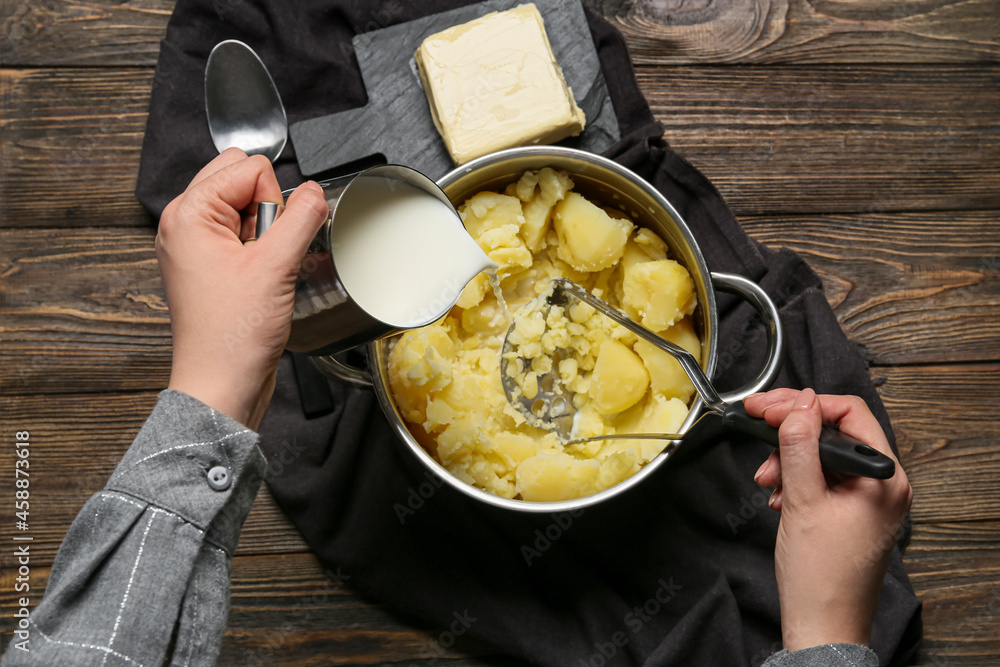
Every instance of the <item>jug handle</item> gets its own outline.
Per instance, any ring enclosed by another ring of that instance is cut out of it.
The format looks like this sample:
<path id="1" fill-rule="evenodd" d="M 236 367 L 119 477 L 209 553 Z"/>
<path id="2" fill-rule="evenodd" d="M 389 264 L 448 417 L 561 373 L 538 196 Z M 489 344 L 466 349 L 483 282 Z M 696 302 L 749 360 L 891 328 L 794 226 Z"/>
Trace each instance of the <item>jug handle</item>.
<path id="1" fill-rule="evenodd" d="M 329 377 L 342 383 L 361 388 L 373 388 L 374 384 L 370 372 L 366 369 L 356 367 L 343 363 L 331 355 L 310 357 L 311 363 Z"/>
<path id="2" fill-rule="evenodd" d="M 784 345 L 784 332 L 777 307 L 764 290 L 756 283 L 738 274 L 718 272 L 711 272 L 711 278 L 714 286 L 723 291 L 741 296 L 753 306 L 763 322 L 766 330 L 768 347 L 768 356 L 763 367 L 755 379 L 743 387 L 729 392 L 720 392 L 720 396 L 724 402 L 732 404 L 741 401 L 748 396 L 762 390 L 773 382 L 780 368 Z"/>

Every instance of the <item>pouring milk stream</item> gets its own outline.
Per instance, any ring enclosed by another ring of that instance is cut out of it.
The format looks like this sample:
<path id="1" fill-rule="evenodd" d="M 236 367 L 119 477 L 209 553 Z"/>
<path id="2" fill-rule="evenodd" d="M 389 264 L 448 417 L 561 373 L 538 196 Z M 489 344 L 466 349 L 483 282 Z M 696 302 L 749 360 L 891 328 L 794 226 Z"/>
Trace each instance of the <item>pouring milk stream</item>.
<path id="1" fill-rule="evenodd" d="M 303 261 L 296 290 L 292 329 L 287 349 L 317 355 L 330 355 L 402 330 L 427 325 L 448 313 L 469 281 L 485 270 L 496 284 L 496 265 L 466 231 L 455 208 L 435 183 L 415 170 L 396 165 L 387 165 L 338 179 L 321 182 L 332 212 Z"/>

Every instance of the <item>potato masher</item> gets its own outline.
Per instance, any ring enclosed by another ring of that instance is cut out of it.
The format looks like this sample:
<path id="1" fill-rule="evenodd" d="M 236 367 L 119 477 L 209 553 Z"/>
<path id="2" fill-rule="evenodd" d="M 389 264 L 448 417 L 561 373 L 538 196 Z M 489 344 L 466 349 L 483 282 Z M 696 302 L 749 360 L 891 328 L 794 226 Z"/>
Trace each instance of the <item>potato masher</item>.
<path id="1" fill-rule="evenodd" d="M 681 365 L 708 411 L 694 423 L 700 425 L 705 420 L 719 420 L 723 428 L 755 437 L 774 447 L 778 447 L 778 429 L 769 425 L 762 419 L 749 417 L 741 402 L 729 404 L 724 401 L 692 354 L 637 323 L 620 311 L 566 278 L 556 278 L 540 295 L 522 308 L 537 311 L 543 321 L 551 307 L 568 307 L 574 300 L 586 303 L 628 330 L 673 356 Z M 559 361 L 569 356 L 566 350 L 557 348 L 552 356 L 551 370 L 537 374 L 537 392 L 532 396 L 524 395 L 517 378 L 532 366 L 532 359 L 521 355 L 511 335 L 519 324 L 516 317 L 508 329 L 501 354 L 500 373 L 505 394 L 510 404 L 522 414 L 530 425 L 556 433 L 561 443 L 566 445 L 589 441 L 620 439 L 648 439 L 683 440 L 684 434 L 648 433 L 606 435 L 575 439 L 571 437 L 576 408 L 573 403 L 573 393 L 562 383 L 557 369 Z M 820 459 L 825 469 L 850 475 L 887 479 L 894 475 L 895 463 L 891 458 L 831 425 L 824 425 L 819 441 Z"/>

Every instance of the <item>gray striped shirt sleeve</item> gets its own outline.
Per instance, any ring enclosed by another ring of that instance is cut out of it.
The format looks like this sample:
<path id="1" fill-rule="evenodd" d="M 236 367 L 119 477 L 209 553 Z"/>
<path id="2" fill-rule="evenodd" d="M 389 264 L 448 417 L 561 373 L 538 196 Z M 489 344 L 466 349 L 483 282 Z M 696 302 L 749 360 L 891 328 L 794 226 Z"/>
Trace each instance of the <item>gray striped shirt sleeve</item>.
<path id="1" fill-rule="evenodd" d="M 143 666 L 167 664 L 184 666 L 211 665 L 216 661 L 227 621 L 231 556 L 266 470 L 266 462 L 257 445 L 258 434 L 183 393 L 169 390 L 160 393 L 159 401 L 102 492 L 89 499 L 69 529 L 53 565 L 43 600 L 29 617 L 26 644 L 17 636 L 9 642 L 2 666 L 15 665 Z"/>
<path id="2" fill-rule="evenodd" d="M 872 650 L 865 646 L 853 644 L 828 644 L 791 652 L 784 650 L 774 654 L 761 667 L 878 667 L 879 663 L 877 656 Z"/>

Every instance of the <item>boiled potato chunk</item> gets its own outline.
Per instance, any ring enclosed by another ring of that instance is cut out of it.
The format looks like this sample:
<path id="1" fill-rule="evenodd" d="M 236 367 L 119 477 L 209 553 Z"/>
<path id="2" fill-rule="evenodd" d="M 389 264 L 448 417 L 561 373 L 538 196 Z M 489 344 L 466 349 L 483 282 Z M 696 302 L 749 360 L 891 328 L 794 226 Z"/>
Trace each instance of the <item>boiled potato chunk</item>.
<path id="1" fill-rule="evenodd" d="M 524 434 L 509 432 L 497 432 L 492 439 L 492 450 L 501 457 L 508 470 L 514 470 L 522 461 L 537 454 L 537 446 L 533 437 Z"/>
<path id="2" fill-rule="evenodd" d="M 558 237 L 557 256 L 578 271 L 598 271 L 610 267 L 622 257 L 626 243 L 634 225 L 626 219 L 611 218 L 608 213 L 579 194 L 572 191 L 555 206 L 553 225 Z"/>
<path id="3" fill-rule="evenodd" d="M 632 240 L 641 250 L 647 254 L 650 259 L 658 260 L 667 258 L 668 246 L 658 235 L 648 229 L 643 228 L 638 230 Z"/>
<path id="4" fill-rule="evenodd" d="M 517 198 L 493 192 L 480 192 L 472 197 L 458 209 L 464 225 L 471 236 L 478 240 L 486 231 L 508 225 L 519 227 L 523 222 L 521 203 Z"/>
<path id="5" fill-rule="evenodd" d="M 502 276 L 530 267 L 532 263 L 532 255 L 519 234 L 520 229 L 524 222 L 520 200 L 515 197 L 489 192 L 481 192 L 472 197 L 458 210 L 468 233 L 474 238 L 482 249 L 498 267 L 497 272 Z M 471 297 L 463 303 L 472 301 Z"/>
<path id="6" fill-rule="evenodd" d="M 638 432 L 653 433 L 676 433 L 680 428 L 689 411 L 687 405 L 682 401 L 676 398 L 665 399 L 663 396 L 651 395 L 643 412 L 642 419 Z"/>
<path id="7" fill-rule="evenodd" d="M 521 236 L 529 250 L 537 252 L 545 247 L 545 237 L 550 228 L 554 205 L 565 196 L 574 185 L 567 174 L 546 167 L 538 172 L 526 172 L 518 182 L 508 187 L 506 194 L 516 196 L 522 201 L 524 223 L 521 227 Z"/>
<path id="8" fill-rule="evenodd" d="M 702 356 L 702 344 L 690 318 L 685 318 L 665 331 L 661 331 L 660 335 L 670 341 L 678 345 L 692 354 L 700 361 Z"/>
<path id="9" fill-rule="evenodd" d="M 607 340 L 601 345 L 591 379 L 590 394 L 596 408 L 601 414 L 611 414 L 620 412 L 637 403 L 645 394 L 650 382 L 650 376 L 641 358 L 623 344 L 615 340 Z"/>
<path id="10" fill-rule="evenodd" d="M 624 304 L 632 308 L 639 315 L 641 324 L 654 331 L 661 331 L 670 327 L 687 315 L 692 313 L 697 303 L 693 281 L 686 269 L 674 260 L 665 259 L 636 263 L 624 271 Z"/>
<path id="11" fill-rule="evenodd" d="M 460 295 L 456 305 L 464 309 L 470 309 L 480 304 L 487 292 L 491 290 L 489 282 L 489 277 L 484 273 L 480 273 L 473 278 L 466 286 Z"/>
<path id="12" fill-rule="evenodd" d="M 634 412 L 630 412 L 630 419 L 626 422 L 619 425 L 620 432 L 627 433 L 677 433 L 689 412 L 687 404 L 676 398 L 668 398 L 660 394 L 649 394 L 639 409 Z M 656 452 L 663 448 L 663 443 L 658 443 Z M 654 442 L 652 441 L 634 441 L 641 443 Z"/>
<path id="13" fill-rule="evenodd" d="M 678 361 L 671 355 L 645 340 L 639 340 L 634 347 L 636 353 L 640 356 L 651 378 L 651 386 L 654 392 L 669 397 L 676 397 L 686 402 L 694 390 L 693 385 Z"/>
<path id="14" fill-rule="evenodd" d="M 593 460 L 580 460 L 559 451 L 542 451 L 535 456 L 525 459 L 518 467 L 516 473 L 516 488 L 524 501 L 547 502 L 577 498 L 591 493 L 600 472 L 600 462 Z"/>
<path id="15" fill-rule="evenodd" d="M 456 348 L 445 326 L 436 324 L 408 331 L 401 336 L 394 349 L 389 364 L 390 386 L 404 418 L 417 423 L 424 422 L 423 413 L 426 407 L 428 394 L 442 389 L 451 382 L 453 374 L 452 360 L 455 356 Z"/>
<path id="16" fill-rule="evenodd" d="M 633 349 L 641 357 L 650 377 L 650 385 L 653 391 L 669 398 L 675 397 L 686 403 L 694 391 L 694 387 L 681 365 L 671 354 L 644 340 L 638 340 Z M 665 339 L 690 352 L 700 361 L 701 355 L 701 344 L 689 319 L 685 319 L 660 334 Z"/>

